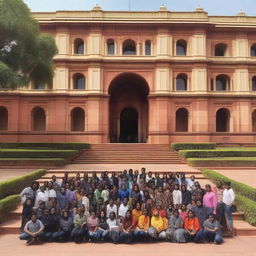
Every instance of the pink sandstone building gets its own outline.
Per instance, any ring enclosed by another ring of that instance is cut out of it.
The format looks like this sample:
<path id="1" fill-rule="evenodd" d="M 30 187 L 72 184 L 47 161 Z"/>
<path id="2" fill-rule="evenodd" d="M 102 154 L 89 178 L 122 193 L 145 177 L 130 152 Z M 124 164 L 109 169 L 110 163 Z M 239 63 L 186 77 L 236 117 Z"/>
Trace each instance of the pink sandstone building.
<path id="1" fill-rule="evenodd" d="M 92 11 L 59 11 L 52 13 L 33 13 L 34 17 L 38 20 L 42 32 L 52 34 L 55 38 L 59 51 L 55 59 L 55 75 L 51 84 L 30 84 L 26 87 L 15 91 L 0 91 L 0 142 L 75 142 L 104 143 L 117 142 L 133 142 L 157 144 L 167 144 L 173 142 L 217 142 L 232 143 L 241 142 L 245 143 L 256 142 L 256 17 L 250 17 L 241 12 L 236 16 L 209 16 L 203 9 L 198 8 L 193 12 L 172 12 L 161 6 L 159 11 L 145 12 L 122 12 L 104 11 L 97 5 Z"/>

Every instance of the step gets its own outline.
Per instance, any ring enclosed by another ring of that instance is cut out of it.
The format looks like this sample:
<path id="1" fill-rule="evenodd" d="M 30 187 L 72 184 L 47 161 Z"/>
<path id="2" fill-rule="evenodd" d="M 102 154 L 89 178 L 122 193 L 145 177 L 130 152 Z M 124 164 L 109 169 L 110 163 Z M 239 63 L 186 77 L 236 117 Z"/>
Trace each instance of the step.
<path id="1" fill-rule="evenodd" d="M 256 227 L 253 226 L 246 222 L 247 221 L 241 220 L 234 220 L 234 229 L 237 236 L 256 236 Z"/>
<path id="2" fill-rule="evenodd" d="M 9 220 L 5 222 L 1 224 L 0 225 L 0 235 L 3 234 L 19 234 L 19 229 L 21 225 L 21 221 L 19 220 Z"/>

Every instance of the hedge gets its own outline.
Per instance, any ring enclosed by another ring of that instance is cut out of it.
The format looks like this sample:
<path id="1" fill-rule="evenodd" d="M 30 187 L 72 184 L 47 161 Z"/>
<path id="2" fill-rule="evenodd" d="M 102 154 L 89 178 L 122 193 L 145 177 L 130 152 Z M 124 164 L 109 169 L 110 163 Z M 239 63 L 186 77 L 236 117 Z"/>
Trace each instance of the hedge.
<path id="1" fill-rule="evenodd" d="M 256 157 L 256 150 L 240 150 L 242 151 L 234 150 L 180 150 L 179 153 L 180 156 L 184 158 L 203 158 L 229 157 Z"/>
<path id="2" fill-rule="evenodd" d="M 190 149 L 214 149 L 216 148 L 216 144 L 214 143 L 172 143 L 171 145 L 171 149 L 176 151 Z"/>
<path id="3" fill-rule="evenodd" d="M 206 177 L 215 183 L 216 183 L 219 181 L 221 181 L 223 183 L 228 181 L 231 182 L 232 186 L 232 187 L 236 193 L 248 198 L 254 201 L 256 201 L 256 189 L 252 187 L 242 183 L 238 182 L 227 177 L 217 172 L 212 170 L 205 169 L 201 171 Z M 256 202 L 253 203 L 256 205 Z"/>
<path id="4" fill-rule="evenodd" d="M 80 151 L 76 150 L 45 150 L 27 149 L 0 149 L 0 158 L 67 158 L 72 156 L 78 153 Z"/>
<path id="5" fill-rule="evenodd" d="M 23 176 L 13 178 L 0 183 L 0 199 L 2 199 L 8 196 L 16 194 L 19 194 L 25 187 L 30 186 L 30 185 L 33 181 L 38 179 L 46 173 L 46 170 L 44 169 L 40 169 L 36 170 Z"/>
<path id="6" fill-rule="evenodd" d="M 55 149 L 72 149 L 77 150 L 88 149 L 90 148 L 90 144 L 86 143 L 0 143 L 0 148 L 12 148 L 16 149 L 23 148 L 30 148 L 30 149 L 34 148 L 38 148 Z"/>
<path id="7" fill-rule="evenodd" d="M 20 201 L 20 196 L 18 195 L 12 195 L 10 196 L 3 198 L 5 199 L 0 200 L 0 223 L 4 221 L 6 218 L 9 212 L 15 210 L 17 207 Z"/>
<path id="8" fill-rule="evenodd" d="M 246 158 L 231 157 L 227 158 L 188 158 L 187 161 L 188 164 L 195 167 L 256 167 L 256 157 Z"/>

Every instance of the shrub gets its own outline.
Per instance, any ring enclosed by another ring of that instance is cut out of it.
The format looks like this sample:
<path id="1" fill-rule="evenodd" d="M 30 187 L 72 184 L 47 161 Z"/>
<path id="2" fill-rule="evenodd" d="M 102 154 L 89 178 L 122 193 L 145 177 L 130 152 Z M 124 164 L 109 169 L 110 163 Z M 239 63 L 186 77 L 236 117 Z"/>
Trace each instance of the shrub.
<path id="1" fill-rule="evenodd" d="M 171 145 L 171 149 L 176 151 L 190 149 L 214 149 L 216 148 L 216 144 L 214 143 L 172 143 Z"/>
<path id="2" fill-rule="evenodd" d="M 238 182 L 227 177 L 217 172 L 212 170 L 205 169 L 201 171 L 206 177 L 215 183 L 216 183 L 219 181 L 221 181 L 223 183 L 228 181 L 231 182 L 232 186 L 232 187 L 236 193 L 255 201 L 256 201 L 256 189 L 245 184 Z M 255 202 L 254 202 L 255 206 L 256 204 Z"/>
<path id="3" fill-rule="evenodd" d="M 4 221 L 9 212 L 15 210 L 17 207 L 20 201 L 20 196 L 18 195 L 13 195 L 9 196 L 4 198 L 5 199 L 0 200 L 0 223 Z"/>
<path id="4" fill-rule="evenodd" d="M 6 197 L 11 195 L 20 193 L 25 187 L 30 186 L 31 183 L 35 180 L 36 180 L 42 176 L 46 173 L 46 170 L 42 169 L 38 169 L 40 170 L 36 170 L 23 176 L 13 178 L 0 183 L 0 199 L 2 199 Z"/>

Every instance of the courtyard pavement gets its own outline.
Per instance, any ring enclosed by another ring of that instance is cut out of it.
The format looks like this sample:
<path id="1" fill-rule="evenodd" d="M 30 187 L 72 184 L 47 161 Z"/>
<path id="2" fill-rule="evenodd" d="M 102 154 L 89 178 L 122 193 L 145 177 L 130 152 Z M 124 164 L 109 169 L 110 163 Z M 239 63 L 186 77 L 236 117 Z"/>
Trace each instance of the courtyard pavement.
<path id="1" fill-rule="evenodd" d="M 18 169 L 0 169 L 0 182 L 4 181 L 5 180 L 19 176 L 25 175 L 25 174 L 30 172 L 36 169 L 22 169 L 16 168 Z"/>

